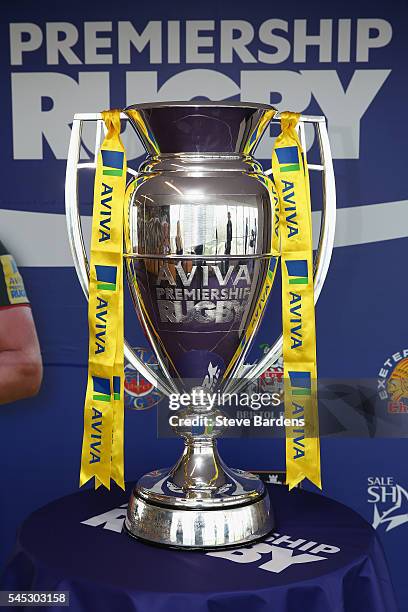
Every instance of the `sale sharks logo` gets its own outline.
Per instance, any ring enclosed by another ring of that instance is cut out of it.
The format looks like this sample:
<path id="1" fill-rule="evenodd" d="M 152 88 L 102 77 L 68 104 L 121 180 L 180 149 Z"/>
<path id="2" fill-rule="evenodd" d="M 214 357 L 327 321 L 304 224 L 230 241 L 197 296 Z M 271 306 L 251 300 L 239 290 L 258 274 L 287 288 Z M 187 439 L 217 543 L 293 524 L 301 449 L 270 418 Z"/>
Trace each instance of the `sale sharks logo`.
<path id="1" fill-rule="evenodd" d="M 395 482 L 394 478 L 390 476 L 370 476 L 368 479 L 368 503 L 374 504 L 372 526 L 376 529 L 381 527 L 387 532 L 408 523 L 408 491 L 399 484 Z"/>

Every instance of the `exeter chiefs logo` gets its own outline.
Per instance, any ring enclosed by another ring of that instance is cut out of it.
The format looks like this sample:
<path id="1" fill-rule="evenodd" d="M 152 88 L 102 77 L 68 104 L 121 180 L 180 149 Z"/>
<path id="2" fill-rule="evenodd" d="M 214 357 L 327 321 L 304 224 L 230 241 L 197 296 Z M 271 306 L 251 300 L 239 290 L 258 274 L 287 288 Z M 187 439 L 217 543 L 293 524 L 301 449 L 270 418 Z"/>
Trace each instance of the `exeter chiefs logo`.
<path id="1" fill-rule="evenodd" d="M 159 403 L 163 396 L 159 391 L 136 370 L 129 363 L 125 367 L 125 379 L 124 383 L 125 395 L 125 406 L 134 410 L 144 410 L 152 407 Z M 154 369 L 157 364 L 156 359 L 152 351 L 142 348 L 133 349 L 139 358 Z"/>
<path id="2" fill-rule="evenodd" d="M 387 401 L 387 409 L 389 413 L 408 413 L 408 348 L 392 354 L 384 363 L 378 374 L 378 382 L 377 387 L 380 398 Z"/>

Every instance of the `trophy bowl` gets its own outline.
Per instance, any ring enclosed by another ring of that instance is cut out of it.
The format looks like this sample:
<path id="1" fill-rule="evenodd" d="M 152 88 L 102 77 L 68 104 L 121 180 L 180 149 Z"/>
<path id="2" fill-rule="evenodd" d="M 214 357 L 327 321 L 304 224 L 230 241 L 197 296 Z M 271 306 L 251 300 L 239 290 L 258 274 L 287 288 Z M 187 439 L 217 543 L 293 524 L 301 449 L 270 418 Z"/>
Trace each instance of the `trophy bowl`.
<path id="1" fill-rule="evenodd" d="M 252 154 L 264 131 L 277 112 L 272 106 L 235 102 L 172 102 L 135 105 L 127 108 L 123 117 L 131 124 L 145 147 L 147 155 L 137 172 L 127 168 L 131 175 L 126 191 L 124 231 L 124 257 L 129 289 L 141 324 L 157 358 L 160 373 L 152 371 L 126 346 L 125 357 L 165 395 L 188 393 L 200 399 L 178 412 L 185 420 L 204 414 L 211 426 L 196 427 L 180 426 L 175 431 L 184 438 L 184 452 L 172 468 L 156 470 L 141 477 L 133 489 L 124 526 L 130 535 L 152 543 L 187 549 L 234 547 L 262 538 L 274 528 L 274 516 L 264 484 L 253 474 L 226 466 L 217 452 L 217 438 L 222 432 L 215 422 L 223 407 L 208 405 L 207 394 L 236 390 L 257 377 L 279 357 L 282 345 L 280 338 L 249 374 L 242 368 L 252 340 L 260 325 L 279 259 L 279 244 L 274 238 L 275 202 L 272 183 Z M 67 208 L 68 230 L 76 268 L 85 293 L 88 289 L 88 267 L 81 231 L 76 194 L 78 169 L 93 165 L 79 163 L 82 121 L 97 121 L 96 151 L 102 134 L 100 115 L 76 115 L 73 126 L 67 173 Z M 330 152 L 324 118 L 309 118 L 317 127 L 322 164 L 325 198 L 315 278 L 316 300 L 326 275 L 333 245 L 334 225 L 333 217 L 334 191 Z M 302 117 L 301 136 L 304 140 L 304 121 Z"/>

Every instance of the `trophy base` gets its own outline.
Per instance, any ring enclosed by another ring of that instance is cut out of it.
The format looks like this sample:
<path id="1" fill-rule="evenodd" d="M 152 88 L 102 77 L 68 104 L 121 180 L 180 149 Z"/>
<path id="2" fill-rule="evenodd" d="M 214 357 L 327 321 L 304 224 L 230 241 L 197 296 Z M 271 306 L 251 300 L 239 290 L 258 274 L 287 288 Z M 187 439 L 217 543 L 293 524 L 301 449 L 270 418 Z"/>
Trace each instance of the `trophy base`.
<path id="1" fill-rule="evenodd" d="M 221 469 L 226 481 L 223 486 L 215 488 L 192 487 L 181 490 L 174 481 L 177 470 L 158 470 L 144 476 L 137 484 L 132 493 L 129 503 L 124 528 L 131 536 L 150 543 L 174 548 L 199 550 L 238 547 L 263 538 L 274 528 L 274 521 L 268 494 L 262 482 L 255 476 L 247 472 L 229 469 L 223 463 Z"/>

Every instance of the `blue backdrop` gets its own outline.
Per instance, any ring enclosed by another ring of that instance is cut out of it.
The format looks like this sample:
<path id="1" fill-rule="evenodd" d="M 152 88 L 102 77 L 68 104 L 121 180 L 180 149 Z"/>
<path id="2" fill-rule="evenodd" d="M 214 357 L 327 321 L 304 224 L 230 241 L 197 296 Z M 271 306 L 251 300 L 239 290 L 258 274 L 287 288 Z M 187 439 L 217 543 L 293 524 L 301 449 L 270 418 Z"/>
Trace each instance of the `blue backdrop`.
<path id="1" fill-rule="evenodd" d="M 317 308 L 318 362 L 320 376 L 386 380 L 399 361 L 408 356 L 408 339 L 405 313 L 408 294 L 405 272 L 408 230 L 405 147 L 408 126 L 403 112 L 407 99 L 406 60 L 408 50 L 407 29 L 408 8 L 398 0 L 375 8 L 367 1 L 342 2 L 335 0 L 323 8 L 320 2 L 252 6 L 239 0 L 198 4 L 184 2 L 140 4 L 124 0 L 114 6 L 103 0 L 98 3 L 70 1 L 69 12 L 64 4 L 19 2 L 18 7 L 3 8 L 0 42 L 2 133 L 2 174 L 0 238 L 14 254 L 22 270 L 38 329 L 45 368 L 43 387 L 38 397 L 0 408 L 1 472 L 0 522 L 1 562 L 10 553 L 17 525 L 35 508 L 77 488 L 82 427 L 82 409 L 86 378 L 86 306 L 73 269 L 65 232 L 64 207 L 64 176 L 72 116 L 76 112 L 90 112 L 145 101 L 197 98 L 235 99 L 276 104 L 279 108 L 327 115 L 337 183 L 339 223 L 331 269 Z M 402 562 L 408 531 L 408 483 L 405 439 L 322 439 L 323 492 L 356 509 L 377 528 L 386 551 L 402 611 L 408 611 L 408 587 Z M 181 444 L 177 441 L 156 439 L 156 415 L 154 409 L 138 413 L 126 411 L 126 475 L 130 479 L 143 471 L 170 464 Z M 224 440 L 221 447 L 228 463 L 251 469 L 278 469 L 283 467 L 283 441 L 253 440 Z M 385 396 L 379 406 L 391 417 L 408 419 L 404 398 L 395 405 Z M 266 165 L 273 139 L 267 134 L 257 152 Z M 142 148 L 129 144 L 136 167 Z M 133 344 L 146 345 L 141 334 L 131 330 Z M 84 201 L 83 213 L 90 214 L 90 202 Z M 259 343 L 269 341 L 265 329 Z M 91 141 L 85 133 L 85 144 L 90 149 Z"/>

